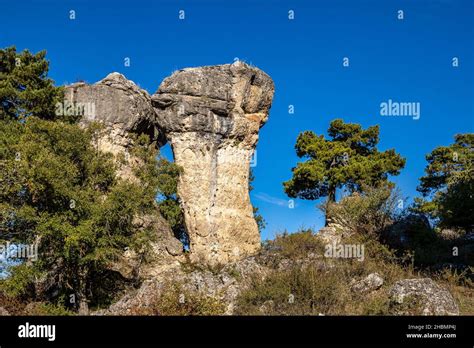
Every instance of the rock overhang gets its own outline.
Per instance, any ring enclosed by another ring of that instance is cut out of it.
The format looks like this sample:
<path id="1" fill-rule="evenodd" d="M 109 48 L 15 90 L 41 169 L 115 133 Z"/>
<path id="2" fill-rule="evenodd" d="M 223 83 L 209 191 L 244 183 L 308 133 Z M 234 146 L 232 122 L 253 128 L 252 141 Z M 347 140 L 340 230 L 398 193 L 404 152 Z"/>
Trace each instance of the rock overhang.
<path id="1" fill-rule="evenodd" d="M 117 72 L 112 72 L 103 79 L 93 84 L 88 84 L 81 82 L 72 84 L 65 87 L 65 101 L 76 105 L 80 104 L 94 113 L 85 113 L 80 120 L 80 124 L 86 125 L 92 122 L 98 122 L 103 124 L 107 127 L 112 127 L 119 128 L 127 133 L 146 134 L 150 137 L 150 143 L 156 143 L 157 148 L 162 146 L 167 142 L 164 133 L 156 119 L 156 114 L 151 104 L 150 95 L 146 90 L 140 88 L 132 81 L 127 79 L 124 75 Z"/>
<path id="2" fill-rule="evenodd" d="M 259 129 L 267 122 L 274 91 L 273 81 L 266 73 L 243 62 L 229 64 L 182 69 L 174 73 L 163 81 L 153 97 L 119 73 L 112 73 L 102 80 L 92 85 L 78 83 L 65 87 L 65 100 L 74 103 L 94 103 L 95 113 L 92 118 L 83 117 L 81 123 L 85 125 L 92 121 L 98 121 L 105 125 L 108 132 L 101 140 L 101 150 L 116 154 L 126 152 L 133 143 L 129 133 L 148 134 L 151 142 L 159 147 L 170 141 L 176 163 L 183 168 L 178 184 L 178 191 L 189 237 L 191 254 L 194 259 L 213 264 L 235 261 L 257 252 L 260 248 L 261 242 L 248 191 L 249 163 L 257 142 Z M 125 167 L 119 175 L 133 179 L 131 168 Z"/>
<path id="3" fill-rule="evenodd" d="M 250 133 L 255 133 L 266 121 L 273 97 L 274 87 L 272 79 L 264 72 L 243 62 L 238 62 L 231 64 L 182 69 L 175 72 L 169 77 L 165 79 L 151 99 L 158 116 L 158 121 L 167 133 L 174 132 L 203 132 L 219 134 L 225 137 L 241 138 Z"/>
<path id="4" fill-rule="evenodd" d="M 274 91 L 274 84 L 270 77 L 262 71 L 242 62 L 231 64 L 183 69 L 175 72 L 169 77 L 165 79 L 151 99 L 157 115 L 157 120 L 171 144 L 175 160 L 183 169 L 178 185 L 178 194 L 181 201 L 190 242 L 191 258 L 211 264 L 231 262 L 255 253 L 260 249 L 261 242 L 248 192 L 250 159 L 255 149 L 259 130 L 267 121 Z"/>

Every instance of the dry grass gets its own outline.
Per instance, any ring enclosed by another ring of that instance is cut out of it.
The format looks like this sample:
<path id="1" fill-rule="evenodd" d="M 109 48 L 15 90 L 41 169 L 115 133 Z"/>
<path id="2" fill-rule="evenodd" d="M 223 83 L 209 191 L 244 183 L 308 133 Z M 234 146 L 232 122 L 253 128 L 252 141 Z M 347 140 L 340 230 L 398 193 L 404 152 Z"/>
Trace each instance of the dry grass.
<path id="1" fill-rule="evenodd" d="M 198 316 L 223 315 L 226 309 L 226 305 L 219 299 L 202 294 L 185 290 L 182 284 L 178 283 L 164 285 L 165 286 L 162 293 L 156 297 L 152 304 L 146 307 L 137 308 L 131 315 L 150 315 L 173 316 Z"/>
<path id="2" fill-rule="evenodd" d="M 321 253 L 321 243 L 315 235 L 308 230 L 289 235 L 281 235 L 265 245 L 264 253 L 274 253 L 267 264 L 274 270 L 264 279 L 254 277 L 249 288 L 241 293 L 238 299 L 236 314 L 247 315 L 389 315 L 396 314 L 390 309 L 389 290 L 396 281 L 409 278 L 431 277 L 441 285 L 448 288 L 458 302 L 461 315 L 474 314 L 474 294 L 472 285 L 463 275 L 448 273 L 438 276 L 425 270 L 415 269 L 409 254 L 402 257 L 396 256 L 395 252 L 371 237 L 355 235 L 345 242 L 350 244 L 363 243 L 365 247 L 365 261 L 351 259 L 307 258 L 308 253 Z M 378 272 L 384 278 L 384 285 L 379 289 L 367 294 L 354 293 L 351 289 L 351 281 L 364 278 L 367 274 Z M 409 300 L 404 302 L 404 311 L 413 314 L 421 314 L 420 304 Z M 281 270 L 277 266 L 284 258 L 292 260 L 307 260 L 303 263 L 299 262 L 290 263 L 291 266 Z"/>

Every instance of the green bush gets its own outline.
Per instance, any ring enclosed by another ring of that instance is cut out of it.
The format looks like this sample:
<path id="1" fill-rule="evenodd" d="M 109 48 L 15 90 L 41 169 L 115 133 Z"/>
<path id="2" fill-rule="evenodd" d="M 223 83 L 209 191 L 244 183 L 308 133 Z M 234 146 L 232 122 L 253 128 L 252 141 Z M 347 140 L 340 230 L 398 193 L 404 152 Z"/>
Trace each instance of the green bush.
<path id="1" fill-rule="evenodd" d="M 281 258 L 288 258 L 295 259 L 305 257 L 310 252 L 318 252 L 323 251 L 324 247 L 320 240 L 315 235 L 311 229 L 303 229 L 295 233 L 289 234 L 285 232 L 277 235 L 273 241 L 266 241 L 264 244 L 263 249 L 269 252 L 274 252 L 274 256 L 277 256 Z"/>
<path id="2" fill-rule="evenodd" d="M 326 273 L 320 271 L 311 266 L 306 268 L 294 267 L 287 271 L 277 272 L 272 273 L 262 281 L 258 278 L 253 279 L 249 289 L 243 292 L 239 298 L 237 308 L 237 314 L 254 315 L 264 314 L 269 315 L 318 315 L 319 313 L 332 314 L 337 314 L 336 312 L 343 303 L 345 298 L 348 294 L 346 287 L 347 285 L 341 282 L 340 273 L 336 270 Z"/>
<path id="3" fill-rule="evenodd" d="M 59 298 L 74 295 L 78 299 L 73 305 L 86 312 L 89 303 L 99 302 L 93 295 L 101 292 L 99 288 L 106 284 L 103 275 L 109 267 L 128 247 L 142 255 L 147 251 L 144 247 L 153 237 L 152 227 L 140 231 L 133 223 L 135 216 L 158 213 L 158 208 L 169 220 L 174 230 L 178 231 L 181 222 L 176 195 L 176 185 L 179 169 L 173 164 L 156 158 L 158 153 L 146 135 L 136 137 L 131 153 L 139 158 L 139 164 L 133 168 L 139 183 L 119 179 L 116 174 L 120 161 L 115 161 L 112 154 L 96 151 L 95 140 L 101 135 L 102 127 L 92 123 L 86 130 L 76 123 L 77 119 L 58 117 L 54 114 L 56 102 L 61 102 L 63 92 L 61 88 L 54 87 L 52 80 L 47 77 L 48 65 L 44 52 L 33 55 L 27 51 L 18 54 L 14 48 L 0 49 L 0 61 L 2 68 L 0 86 L 0 187 L 0 237 L 13 243 L 33 244 L 38 242 L 38 260 L 30 264 L 12 269 L 12 276 L 2 284 L 6 292 L 39 300 L 32 286 L 35 271 L 54 278 L 56 298 L 41 298 L 40 300 L 55 302 Z M 157 205 L 155 198 L 159 195 L 167 204 Z M 117 287 L 107 289 L 113 292 Z"/>
<path id="4" fill-rule="evenodd" d="M 386 185 L 375 188 L 371 187 L 365 187 L 363 193 L 354 193 L 341 199 L 339 203 L 329 203 L 319 206 L 325 213 L 329 221 L 335 222 L 340 225 L 345 229 L 357 233 L 369 234 L 374 236 L 378 235 L 397 218 L 401 211 L 398 207 L 402 198 L 398 190 L 394 189 L 390 186 Z"/>
<path id="5" fill-rule="evenodd" d="M 66 309 L 61 305 L 39 302 L 41 303 L 34 303 L 34 305 L 30 305 L 23 315 L 40 316 L 68 316 L 75 315 L 75 313 L 71 311 Z"/>
<path id="6" fill-rule="evenodd" d="M 31 293 L 34 289 L 33 284 L 36 278 L 41 273 L 36 269 L 26 264 L 19 264 L 21 265 L 14 266 L 10 268 L 11 275 L 8 277 L 0 281 L 0 292 L 2 292 L 6 295 L 10 297 L 16 297 L 21 298 L 26 296 Z"/>

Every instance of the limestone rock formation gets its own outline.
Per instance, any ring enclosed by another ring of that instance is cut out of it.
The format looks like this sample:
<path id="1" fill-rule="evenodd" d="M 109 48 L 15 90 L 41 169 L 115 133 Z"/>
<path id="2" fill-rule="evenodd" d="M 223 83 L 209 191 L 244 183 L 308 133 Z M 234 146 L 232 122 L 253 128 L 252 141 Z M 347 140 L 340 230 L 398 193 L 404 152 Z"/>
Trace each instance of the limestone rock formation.
<path id="1" fill-rule="evenodd" d="M 351 290 L 357 293 L 364 294 L 377 290 L 383 285 L 384 281 L 382 277 L 377 273 L 371 273 L 366 277 L 358 281 L 354 281 L 354 282 L 351 286 Z"/>
<path id="2" fill-rule="evenodd" d="M 229 65 L 225 65 L 183 69 L 174 73 L 163 81 L 158 90 L 152 97 L 152 103 L 157 114 L 158 124 L 165 130 L 167 138 L 171 143 L 176 163 L 185 169 L 180 178 L 178 190 L 184 212 L 186 225 L 191 245 L 192 258 L 212 264 L 230 262 L 254 253 L 260 248 L 260 237 L 248 194 L 249 163 L 257 142 L 259 130 L 267 120 L 274 92 L 274 85 L 270 77 L 260 70 L 240 62 Z"/>
<path id="3" fill-rule="evenodd" d="M 229 315 L 233 314 L 236 304 L 236 300 L 241 291 L 248 287 L 253 277 L 257 276 L 263 279 L 269 272 L 268 268 L 258 263 L 255 257 L 249 257 L 235 263 L 227 265 L 217 273 L 205 268 L 197 268 L 185 271 L 181 266 L 166 270 L 160 276 L 145 280 L 138 289 L 128 292 L 121 298 L 107 309 L 96 311 L 93 315 L 142 315 L 152 313 L 159 299 L 167 289 L 170 284 L 180 284 L 182 291 L 219 300 L 223 302 L 226 308 L 224 314 Z"/>
<path id="4" fill-rule="evenodd" d="M 391 289 L 389 293 L 391 300 L 391 306 L 395 313 L 399 315 L 405 315 L 410 314 L 409 309 L 410 303 L 419 306 L 423 315 L 459 315 L 459 309 L 457 304 L 450 292 L 437 284 L 431 278 L 424 278 L 422 279 L 406 279 L 397 281 Z"/>
<path id="5" fill-rule="evenodd" d="M 59 111 L 81 116 L 80 124 L 87 125 L 95 120 L 105 126 L 97 142 L 98 149 L 125 158 L 125 163 L 120 166 L 118 174 L 122 179 L 137 180 L 132 173 L 134 168 L 140 161 L 128 152 L 133 145 L 133 134 L 149 134 L 151 143 L 162 146 L 168 138 L 171 143 L 176 163 L 185 169 L 179 181 L 178 193 L 181 200 L 190 241 L 193 261 L 204 261 L 210 263 L 226 263 L 244 258 L 260 249 L 260 238 L 248 192 L 249 163 L 257 142 L 259 129 L 266 122 L 274 91 L 273 81 L 264 72 L 237 61 L 230 65 L 213 66 L 180 70 L 164 80 L 157 92 L 153 97 L 120 74 L 114 72 L 95 84 L 76 83 L 65 88 L 65 104 Z M 165 250 L 171 255 L 179 254 L 180 246 L 171 238 L 163 245 L 156 245 L 157 253 Z M 125 277 L 135 273 L 134 257 L 124 255 L 125 264 L 117 265 Z M 155 224 L 151 219 L 147 218 L 148 223 Z"/>
<path id="6" fill-rule="evenodd" d="M 164 142 L 164 134 L 158 129 L 155 113 L 151 105 L 150 96 L 146 91 L 141 89 L 133 82 L 126 79 L 123 75 L 114 72 L 95 84 L 76 83 L 65 87 L 65 103 L 59 111 L 71 116 L 80 116 L 80 125 L 87 125 L 93 122 L 101 123 L 104 127 L 101 137 L 97 141 L 97 146 L 99 150 L 117 155 L 122 154 L 129 165 L 123 165 L 119 170 L 119 175 L 130 180 L 133 176 L 131 168 L 137 161 L 128 152 L 133 143 L 131 135 L 144 133 L 150 135 L 150 141 L 160 147 Z"/>
<path id="7" fill-rule="evenodd" d="M 85 127 L 92 122 L 98 122 L 103 126 L 96 144 L 100 151 L 112 153 L 115 157 L 118 168 L 118 175 L 121 179 L 134 181 L 138 180 L 133 173 L 134 166 L 140 165 L 140 160 L 129 153 L 134 143 L 134 134 L 149 134 L 151 146 L 162 146 L 165 141 L 164 133 L 160 129 L 156 119 L 156 115 L 151 103 L 150 95 L 145 91 L 119 73 L 111 73 L 102 80 L 94 84 L 77 83 L 65 87 L 65 103 L 60 111 L 72 116 L 80 116 L 79 123 Z M 150 274 L 157 266 L 156 262 L 168 265 L 174 263 L 165 256 L 175 256 L 182 253 L 182 245 L 174 236 L 167 222 L 160 214 L 157 207 L 156 213 L 145 216 L 137 216 L 133 224 L 139 229 L 144 229 L 151 226 L 156 233 L 157 241 L 151 245 L 157 260 L 152 266 L 145 269 L 138 269 L 141 263 L 128 251 L 124 251 L 124 255 L 117 264 L 111 266 L 111 270 L 117 271 L 126 278 Z"/>
<path id="8" fill-rule="evenodd" d="M 321 240 L 325 244 L 339 244 L 345 239 L 351 236 L 355 232 L 343 221 L 339 221 L 339 219 L 334 217 L 328 217 L 327 225 L 320 229 L 316 234 L 317 238 Z M 337 202 L 332 204 L 338 204 Z"/>
<path id="9" fill-rule="evenodd" d="M 322 228 L 318 231 L 317 236 L 324 244 L 340 244 L 342 240 L 342 229 L 337 227 L 333 225 L 329 225 Z"/>

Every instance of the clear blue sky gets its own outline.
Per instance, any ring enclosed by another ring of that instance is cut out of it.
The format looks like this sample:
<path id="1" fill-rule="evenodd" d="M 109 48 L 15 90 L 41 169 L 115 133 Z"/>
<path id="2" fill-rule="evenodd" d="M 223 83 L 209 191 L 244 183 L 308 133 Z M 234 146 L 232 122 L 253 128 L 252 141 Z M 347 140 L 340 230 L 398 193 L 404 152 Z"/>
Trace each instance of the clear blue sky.
<path id="1" fill-rule="evenodd" d="M 407 159 L 406 168 L 394 180 L 405 195 L 412 198 L 418 194 L 415 189 L 426 163 L 424 158 L 435 146 L 451 144 L 454 134 L 474 131 L 474 1 L 467 0 L 351 1 L 250 0 L 246 1 L 140 1 L 2 1 L 0 16 L 0 47 L 16 45 L 18 49 L 47 50 L 51 66 L 50 75 L 58 85 L 83 80 L 93 83 L 113 71 L 121 72 L 151 93 L 155 92 L 160 82 L 174 70 L 185 67 L 229 63 L 236 57 L 258 66 L 275 80 L 276 92 L 268 123 L 262 128 L 258 149 L 255 186 L 252 199 L 268 222 L 263 238 L 272 238 L 276 232 L 286 229 L 293 231 L 302 226 L 319 228 L 324 222 L 316 209 L 316 202 L 297 200 L 295 209 L 289 209 L 281 184 L 291 176 L 291 168 L 298 162 L 293 148 L 297 135 L 304 130 L 312 130 L 319 134 L 325 133 L 331 119 L 339 118 L 367 126 L 377 124 L 381 127 L 380 149 L 394 148 Z M 421 117 L 417 121 L 409 117 L 391 118 L 380 116 L 380 103 L 389 100 L 421 103 Z M 459 57 L 459 67 L 452 68 L 452 57 Z M 288 10 L 295 10 L 295 20 L 288 20 Z M 397 20 L 397 10 L 404 10 L 404 20 Z M 350 67 L 342 67 L 343 57 L 349 57 Z M 131 58 L 131 67 L 124 67 L 124 57 Z M 69 20 L 69 10 L 75 10 L 76 20 Z M 179 10 L 185 10 L 185 20 L 178 19 Z M 287 108 L 293 104 L 296 112 L 290 116 Z"/>

